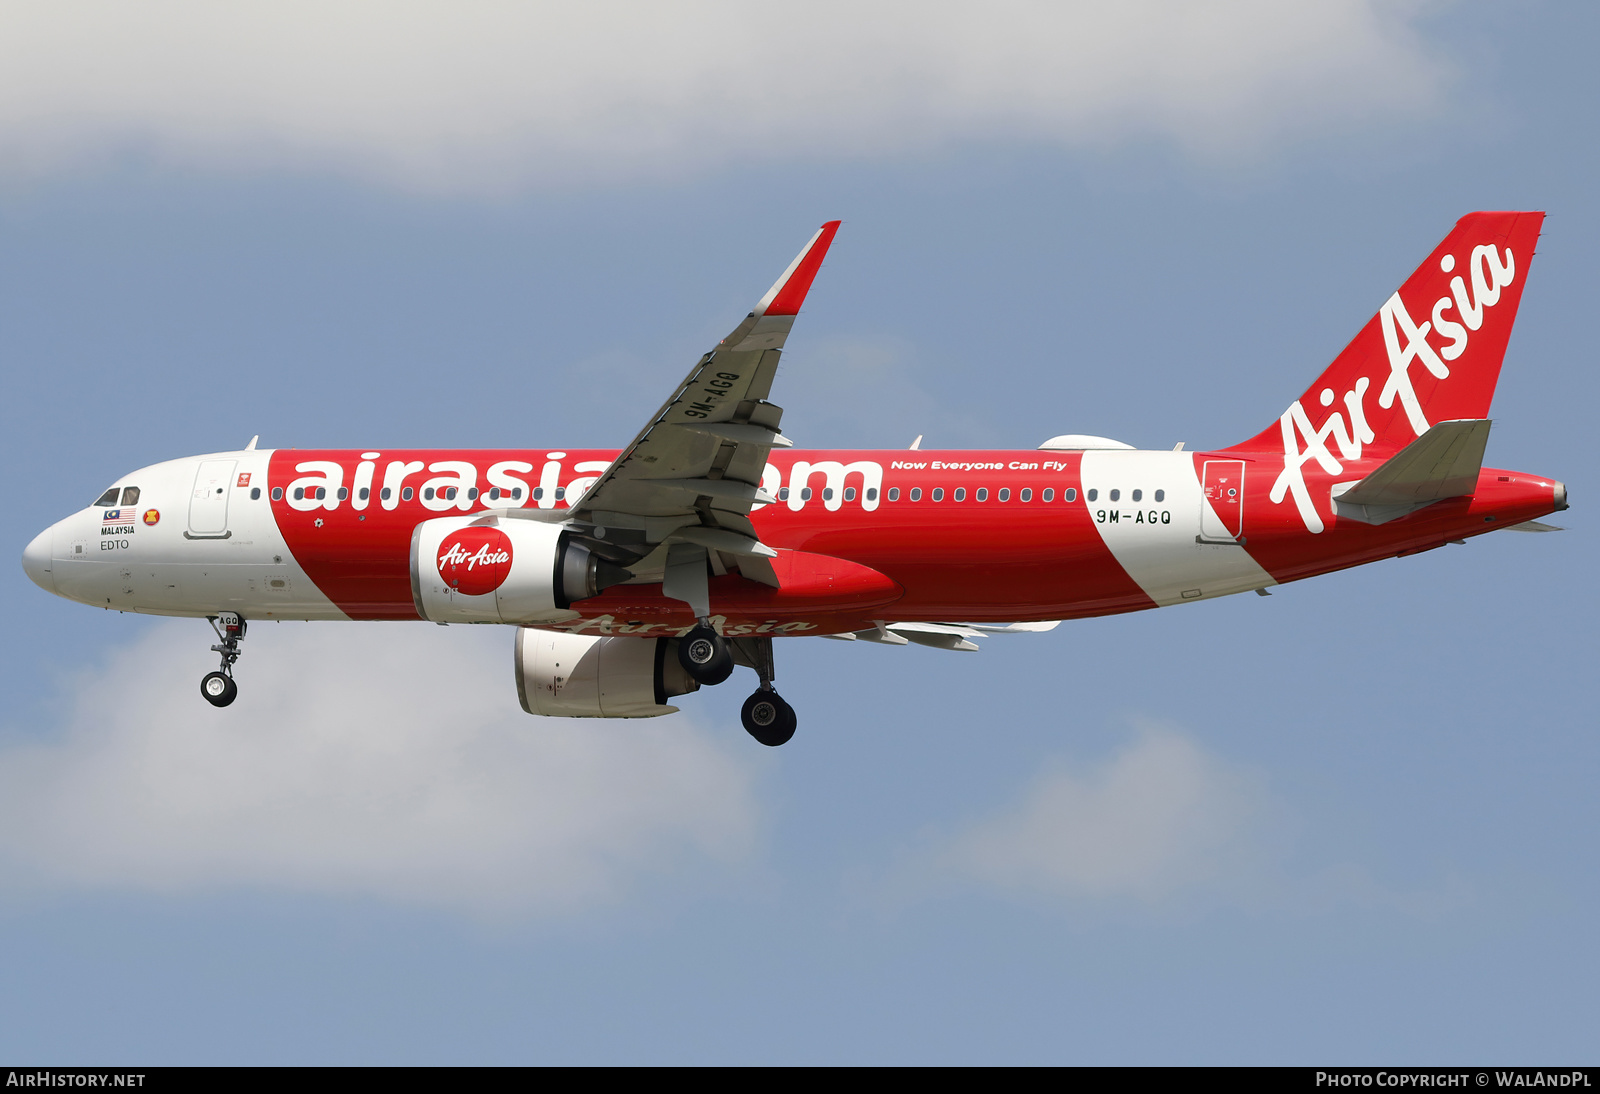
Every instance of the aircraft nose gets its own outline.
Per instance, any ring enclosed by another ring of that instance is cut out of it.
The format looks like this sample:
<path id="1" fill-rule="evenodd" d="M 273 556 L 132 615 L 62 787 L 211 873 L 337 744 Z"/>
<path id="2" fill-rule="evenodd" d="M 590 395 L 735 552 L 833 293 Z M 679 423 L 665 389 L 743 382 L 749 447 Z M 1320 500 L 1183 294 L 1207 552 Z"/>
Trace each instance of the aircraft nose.
<path id="1" fill-rule="evenodd" d="M 33 539 L 24 550 L 22 561 L 24 570 L 32 581 L 48 592 L 56 593 L 52 569 L 52 550 L 54 529 L 50 528 L 42 532 Z"/>

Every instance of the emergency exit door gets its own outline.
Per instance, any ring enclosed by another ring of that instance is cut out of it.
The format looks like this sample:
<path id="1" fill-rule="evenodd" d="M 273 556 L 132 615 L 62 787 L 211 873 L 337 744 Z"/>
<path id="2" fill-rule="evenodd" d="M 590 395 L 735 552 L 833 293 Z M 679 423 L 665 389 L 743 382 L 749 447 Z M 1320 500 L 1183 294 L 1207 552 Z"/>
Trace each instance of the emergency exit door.
<path id="1" fill-rule="evenodd" d="M 1245 462 L 1240 460 L 1206 460 L 1202 469 L 1204 504 L 1201 511 L 1201 539 L 1210 542 L 1240 542 L 1242 534 L 1243 483 Z"/>
<path id="2" fill-rule="evenodd" d="M 189 507 L 187 538 L 228 538 L 228 503 L 232 485 L 232 477 L 237 460 L 213 460 L 202 462 L 198 468 Z"/>

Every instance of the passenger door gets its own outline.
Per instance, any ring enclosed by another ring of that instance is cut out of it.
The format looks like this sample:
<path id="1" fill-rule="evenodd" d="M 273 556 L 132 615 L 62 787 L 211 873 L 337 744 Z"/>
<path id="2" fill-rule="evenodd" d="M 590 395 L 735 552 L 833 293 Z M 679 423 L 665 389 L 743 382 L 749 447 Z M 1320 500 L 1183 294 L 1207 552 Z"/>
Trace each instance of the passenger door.
<path id="1" fill-rule="evenodd" d="M 197 472 L 189 508 L 187 538 L 228 538 L 228 504 L 236 460 L 209 460 L 201 462 Z"/>

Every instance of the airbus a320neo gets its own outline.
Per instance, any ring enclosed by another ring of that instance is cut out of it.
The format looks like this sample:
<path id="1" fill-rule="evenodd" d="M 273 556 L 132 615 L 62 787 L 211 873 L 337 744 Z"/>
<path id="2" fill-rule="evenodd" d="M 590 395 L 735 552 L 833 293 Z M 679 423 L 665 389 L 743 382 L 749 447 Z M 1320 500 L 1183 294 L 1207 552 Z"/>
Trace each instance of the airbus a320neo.
<path id="1" fill-rule="evenodd" d="M 649 717 L 674 711 L 668 700 L 726 680 L 737 663 L 754 669 L 760 685 L 743 705 L 743 725 L 762 744 L 782 744 L 795 733 L 796 713 L 774 690 L 774 639 L 812 636 L 968 651 L 988 633 L 1049 630 L 1063 620 L 1161 607 L 1246 592 L 1506 529 L 1543 530 L 1536 518 L 1567 507 L 1565 486 L 1544 476 L 1484 467 L 1490 405 L 1544 215 L 1539 212 L 1477 212 L 1464 217 L 1313 384 L 1258 435 L 1219 451 L 1142 451 L 1106 438 L 1066 434 L 1027 451 L 798 450 L 783 436 L 773 383 L 786 339 L 839 224 L 825 224 L 749 314 L 699 361 L 622 448 L 268 450 L 256 448 L 189 457 L 134 470 L 27 545 L 24 569 L 45 590 L 101 609 L 204 618 L 217 630 L 221 667 L 201 680 L 201 695 L 220 708 L 236 698 L 233 670 L 249 620 L 398 620 L 509 625 L 515 633 L 515 687 L 529 713 L 575 717 Z"/>

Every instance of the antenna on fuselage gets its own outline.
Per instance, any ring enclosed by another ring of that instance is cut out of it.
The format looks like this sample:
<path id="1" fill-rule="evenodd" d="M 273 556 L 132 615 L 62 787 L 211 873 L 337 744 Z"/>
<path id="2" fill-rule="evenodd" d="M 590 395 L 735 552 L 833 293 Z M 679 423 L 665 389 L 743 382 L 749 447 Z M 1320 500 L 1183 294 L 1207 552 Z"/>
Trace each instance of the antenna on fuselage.
<path id="1" fill-rule="evenodd" d="M 908 447 L 908 449 L 913 451 L 918 450 L 923 439 L 923 435 L 918 435 L 912 443 Z"/>
<path id="2" fill-rule="evenodd" d="M 256 449 L 259 439 L 259 435 L 255 435 L 251 439 L 248 444 L 244 447 L 243 451 L 253 451 Z"/>

